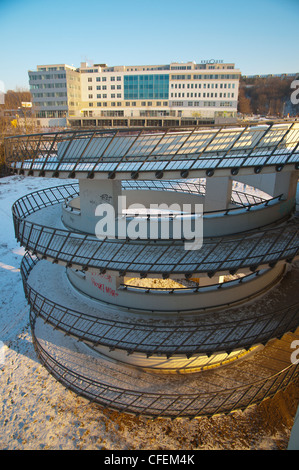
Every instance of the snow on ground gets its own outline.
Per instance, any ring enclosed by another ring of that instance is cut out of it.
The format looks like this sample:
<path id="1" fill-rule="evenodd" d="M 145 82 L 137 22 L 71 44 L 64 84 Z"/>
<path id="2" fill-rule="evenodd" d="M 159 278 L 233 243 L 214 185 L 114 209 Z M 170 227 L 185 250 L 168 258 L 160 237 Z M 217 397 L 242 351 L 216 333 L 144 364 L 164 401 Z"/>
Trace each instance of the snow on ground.
<path id="1" fill-rule="evenodd" d="M 15 239 L 12 220 L 11 207 L 15 200 L 24 195 L 38 189 L 63 184 L 62 180 L 15 176 L 0 178 L 0 280 L 1 286 L 0 303 L 0 340 L 4 345 L 1 351 L 4 355 L 4 363 L 0 371 L 1 398 L 0 403 L 0 449 L 16 450 L 25 449 L 39 450 L 43 449 L 88 450 L 94 449 L 125 450 L 145 449 L 149 450 L 246 449 L 286 449 L 299 398 L 298 388 L 294 385 L 290 387 L 287 393 L 279 394 L 272 400 L 268 400 L 259 406 L 227 416 L 220 416 L 189 421 L 184 419 L 173 421 L 162 419 L 153 421 L 112 412 L 77 396 L 57 382 L 38 361 L 32 342 L 29 324 L 29 308 L 24 296 L 19 267 L 24 252 Z"/>

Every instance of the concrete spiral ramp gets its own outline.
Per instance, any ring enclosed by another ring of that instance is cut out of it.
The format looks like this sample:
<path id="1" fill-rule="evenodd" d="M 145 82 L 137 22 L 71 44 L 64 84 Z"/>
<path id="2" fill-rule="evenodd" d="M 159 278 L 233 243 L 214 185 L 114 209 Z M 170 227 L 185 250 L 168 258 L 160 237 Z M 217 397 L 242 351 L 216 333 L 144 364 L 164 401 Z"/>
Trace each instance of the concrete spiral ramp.
<path id="1" fill-rule="evenodd" d="M 299 240 L 295 198 L 299 172 L 299 124 L 295 121 L 255 126 L 200 127 L 172 129 L 120 129 L 68 131 L 5 138 L 6 157 L 12 172 L 28 176 L 78 179 L 78 183 L 60 186 L 34 192 L 16 201 L 12 209 L 16 237 L 26 251 L 21 268 L 25 294 L 30 306 L 30 319 L 34 344 L 40 360 L 57 379 L 73 391 L 104 406 L 123 412 L 169 418 L 208 416 L 246 408 L 273 396 L 298 378 L 298 365 L 291 356 L 299 334 L 299 306 L 297 301 Z M 186 246 L 186 233 L 177 238 L 176 228 L 186 220 L 197 227 L 202 223 L 202 245 L 194 247 Z M 97 208 L 109 203 L 114 212 L 113 224 L 98 234 Z M 179 209 L 158 213 L 152 208 L 161 202 L 169 205 L 176 203 Z M 146 236 L 129 237 L 131 223 L 146 230 Z M 118 201 L 124 195 L 128 204 L 119 211 Z M 150 230 L 153 217 L 158 228 L 153 237 Z M 170 230 L 166 238 L 162 229 L 166 221 Z M 141 204 L 145 211 L 136 213 L 136 203 Z M 122 226 L 127 230 L 124 237 L 120 236 Z"/>

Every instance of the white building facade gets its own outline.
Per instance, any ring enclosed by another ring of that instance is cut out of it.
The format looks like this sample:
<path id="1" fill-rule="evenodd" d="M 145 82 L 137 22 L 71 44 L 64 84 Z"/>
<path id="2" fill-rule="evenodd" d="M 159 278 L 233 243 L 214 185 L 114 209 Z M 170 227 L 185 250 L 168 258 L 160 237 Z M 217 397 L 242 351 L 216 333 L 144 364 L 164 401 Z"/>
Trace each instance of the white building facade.
<path id="1" fill-rule="evenodd" d="M 66 75 L 66 90 L 68 91 L 70 79 L 75 74 L 80 79 L 80 103 L 78 103 L 79 95 L 76 95 L 76 106 L 71 106 L 68 98 L 66 112 L 69 125 L 77 127 L 92 126 L 153 126 L 207 123 L 212 124 L 235 119 L 237 112 L 238 95 L 240 72 L 232 63 L 224 63 L 219 60 L 211 60 L 196 64 L 195 62 L 173 63 L 166 65 L 122 66 L 109 67 L 105 64 L 98 64 L 90 65 L 82 63 L 79 69 L 73 69 L 73 74 Z M 37 84 L 33 79 L 30 71 L 30 84 L 34 103 L 40 105 L 36 97 L 36 89 L 32 88 Z M 39 66 L 48 71 L 50 66 Z M 38 111 L 47 111 L 43 108 Z"/>
<path id="2" fill-rule="evenodd" d="M 43 126 L 66 126 L 67 122 L 67 117 L 76 114 L 80 111 L 81 103 L 81 94 L 80 75 L 75 67 L 64 64 L 56 64 L 54 65 L 43 65 L 37 66 L 37 71 L 29 71 L 29 82 L 35 114 L 39 124 Z"/>

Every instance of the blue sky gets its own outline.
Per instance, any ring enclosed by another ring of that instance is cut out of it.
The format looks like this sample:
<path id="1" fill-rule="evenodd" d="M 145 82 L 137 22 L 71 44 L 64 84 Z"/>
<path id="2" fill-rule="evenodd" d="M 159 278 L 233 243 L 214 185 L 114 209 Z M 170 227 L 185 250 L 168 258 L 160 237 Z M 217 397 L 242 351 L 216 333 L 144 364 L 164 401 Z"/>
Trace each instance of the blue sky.
<path id="1" fill-rule="evenodd" d="M 299 48 L 298 44 L 299 16 L 299 0 L 252 0 L 245 2 L 238 0 L 109 0 L 52 0 L 47 2 L 40 0 L 0 0 L 0 81 L 4 82 L 5 89 L 28 88 L 28 70 L 36 70 L 36 65 L 62 63 L 79 66 L 81 61 L 89 61 L 111 65 L 124 65 L 163 64 L 175 61 L 194 61 L 198 63 L 202 60 L 211 59 L 222 59 L 226 62 L 234 62 L 243 74 L 291 73 L 299 71 Z"/>

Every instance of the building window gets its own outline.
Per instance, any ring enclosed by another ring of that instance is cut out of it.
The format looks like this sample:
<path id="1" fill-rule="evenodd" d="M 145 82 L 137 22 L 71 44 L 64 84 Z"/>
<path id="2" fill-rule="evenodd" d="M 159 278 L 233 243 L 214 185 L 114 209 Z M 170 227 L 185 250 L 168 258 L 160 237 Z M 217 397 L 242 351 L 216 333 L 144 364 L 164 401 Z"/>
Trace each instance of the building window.
<path id="1" fill-rule="evenodd" d="M 233 103 L 231 102 L 226 101 L 222 101 L 221 103 L 220 101 L 220 106 L 223 107 L 232 107 L 233 105 Z"/>
<path id="2" fill-rule="evenodd" d="M 88 96 L 89 99 L 92 99 L 93 97 L 92 93 L 91 95 L 90 93 Z"/>
<path id="3" fill-rule="evenodd" d="M 137 99 L 144 100 L 159 99 L 168 98 L 169 94 L 169 75 L 159 75 L 124 75 L 124 100 L 132 99 L 139 100 Z"/>
<path id="4" fill-rule="evenodd" d="M 88 82 L 92 82 L 92 77 L 88 77 Z"/>

